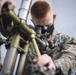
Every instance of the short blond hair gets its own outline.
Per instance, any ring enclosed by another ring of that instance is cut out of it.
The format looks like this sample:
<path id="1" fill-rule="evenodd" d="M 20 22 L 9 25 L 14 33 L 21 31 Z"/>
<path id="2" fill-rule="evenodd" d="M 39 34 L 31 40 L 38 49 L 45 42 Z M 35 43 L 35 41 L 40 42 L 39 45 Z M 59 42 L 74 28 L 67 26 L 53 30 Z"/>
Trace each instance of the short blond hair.
<path id="1" fill-rule="evenodd" d="M 32 17 L 34 17 L 38 19 L 42 19 L 46 17 L 49 11 L 52 11 L 52 9 L 50 5 L 48 5 L 50 4 L 44 1 L 36 1 L 31 7 L 31 13 Z"/>

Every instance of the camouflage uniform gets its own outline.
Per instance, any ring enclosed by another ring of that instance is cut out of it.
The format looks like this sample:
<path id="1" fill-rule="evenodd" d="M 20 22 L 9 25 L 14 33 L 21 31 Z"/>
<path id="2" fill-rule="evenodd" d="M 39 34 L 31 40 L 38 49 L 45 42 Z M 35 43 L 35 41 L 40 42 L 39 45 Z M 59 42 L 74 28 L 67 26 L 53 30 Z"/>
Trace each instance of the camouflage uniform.
<path id="1" fill-rule="evenodd" d="M 76 68 L 73 73 L 70 75 L 76 75 Z"/>
<path id="2" fill-rule="evenodd" d="M 60 67 L 62 73 L 58 75 L 71 75 L 71 74 L 74 70 L 76 66 L 76 40 L 73 38 L 63 34 L 55 32 L 57 31 L 55 29 L 52 34 L 52 36 L 51 34 L 49 38 L 46 39 L 48 40 L 44 39 L 46 38 L 42 39 L 47 41 L 49 40 L 52 40 L 55 46 L 53 47 L 55 48 L 49 49 L 51 48 L 47 48 L 47 54 L 52 57 L 52 60 L 53 58 L 54 62 L 57 62 Z M 29 50 L 29 54 L 27 56 L 27 61 L 26 59 L 24 70 L 22 75 L 26 75 L 24 74 L 29 75 L 35 75 L 33 74 L 32 59 L 35 58 L 36 54 L 33 49 L 32 45 L 29 46 L 31 46 Z M 8 37 L 8 34 L 7 33 L 3 31 L 1 27 L 4 27 L 2 26 L 1 25 L 0 23 L 0 31 L 2 32 L 3 36 Z M 8 30 L 7 27 L 5 27 L 4 31 L 5 29 Z M 6 22 L 5 25 L 6 26 Z"/>
<path id="3" fill-rule="evenodd" d="M 49 49 L 51 48 L 47 48 L 47 54 L 52 57 L 52 59 L 55 61 L 53 62 L 57 62 L 60 67 L 61 71 L 62 72 L 57 75 L 71 75 L 73 73 L 76 66 L 76 40 L 73 38 L 68 36 L 61 33 L 57 33 L 55 29 L 52 34 L 51 36 L 50 34 L 50 38 L 49 36 L 48 40 L 52 40 L 53 41 L 55 46 L 53 47 L 55 48 Z M 22 75 L 26 75 L 24 74 L 29 75 L 34 75 L 32 71 L 33 69 L 32 67 L 31 69 L 30 62 L 31 61 L 27 61 L 26 65 L 27 64 L 26 66 L 25 64 L 25 68 L 24 71 Z M 33 59 L 35 54 L 34 52 L 33 52 L 34 54 L 32 54 L 30 54 L 31 52 L 29 54 L 28 56 L 29 56 L 29 59 L 30 57 L 29 55 L 32 55 L 31 56 Z M 29 71 L 27 71 L 28 69 L 29 67 Z M 34 50 L 30 50 L 32 51 Z M 33 55 L 33 58 L 32 56 Z"/>

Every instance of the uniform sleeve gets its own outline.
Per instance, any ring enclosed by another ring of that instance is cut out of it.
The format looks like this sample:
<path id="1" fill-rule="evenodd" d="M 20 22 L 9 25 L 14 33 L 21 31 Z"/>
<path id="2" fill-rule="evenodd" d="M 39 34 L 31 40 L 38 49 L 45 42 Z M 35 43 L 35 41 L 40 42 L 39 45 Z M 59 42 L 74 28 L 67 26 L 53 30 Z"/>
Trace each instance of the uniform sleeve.
<path id="1" fill-rule="evenodd" d="M 1 34 L 5 37 L 7 37 L 11 31 L 13 27 L 13 25 L 12 21 L 9 17 L 4 14 L 4 16 L 3 14 L 0 18 L 0 30 Z"/>
<path id="2" fill-rule="evenodd" d="M 74 70 L 76 66 L 76 40 L 73 38 L 68 37 L 64 39 L 65 43 L 63 44 L 63 48 L 61 52 L 61 57 L 57 60 L 56 60 L 60 66 L 61 70 L 63 74 L 64 75 L 71 75 L 71 74 Z"/>

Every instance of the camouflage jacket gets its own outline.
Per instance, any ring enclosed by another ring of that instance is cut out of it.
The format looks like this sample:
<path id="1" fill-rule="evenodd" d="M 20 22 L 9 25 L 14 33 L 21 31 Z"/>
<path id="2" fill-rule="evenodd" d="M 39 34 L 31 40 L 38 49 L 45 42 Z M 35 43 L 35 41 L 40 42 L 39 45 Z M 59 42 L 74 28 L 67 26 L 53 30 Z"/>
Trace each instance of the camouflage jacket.
<path id="1" fill-rule="evenodd" d="M 61 33 L 56 33 L 56 35 L 52 36 L 50 36 L 50 40 L 51 38 L 54 42 L 55 40 L 55 48 L 50 51 L 50 54 L 54 61 L 57 61 L 61 68 L 62 74 L 63 75 L 71 75 L 71 74 L 74 70 L 76 66 L 76 40 L 74 38 L 70 37 L 67 35 L 65 35 Z"/>
<path id="2" fill-rule="evenodd" d="M 70 75 L 76 75 L 76 68 L 73 73 Z"/>
<path id="3" fill-rule="evenodd" d="M 67 35 L 65 35 L 61 33 L 57 33 L 55 29 L 52 34 L 51 36 L 50 34 L 50 37 L 46 39 L 47 38 L 42 39 L 45 41 L 52 40 L 55 46 L 54 47 L 54 48 L 49 49 L 51 48 L 47 48 L 47 54 L 52 57 L 53 60 L 57 62 L 60 66 L 62 72 L 63 73 L 58 75 L 71 75 L 74 70 L 76 67 L 76 40 L 74 38 L 70 37 Z M 36 53 L 35 53 L 32 45 L 30 44 L 29 52 L 27 56 L 27 61 L 26 59 L 24 70 L 22 75 L 26 75 L 24 74 L 29 75 L 35 75 L 33 74 L 32 59 L 36 57 Z M 0 18 L 0 31 L 2 34 L 3 35 L 6 37 L 7 37 L 9 33 L 10 31 L 9 29 L 11 21 L 12 20 L 8 21 L 10 20 L 6 21 L 7 19 L 5 20 L 4 18 L 4 22 L 1 21 L 3 19 Z M 9 21 L 9 23 L 10 24 L 8 24 L 7 23 Z M 1 23 L 6 23 L 4 24 L 2 25 L 3 24 Z M 6 25 L 7 24 L 8 25 L 7 27 Z M 7 31 L 4 30 L 6 29 Z M 6 33 L 7 32 L 8 32 L 8 34 Z M 5 18 L 5 16 L 3 17 Z M 4 27 L 3 25 L 4 25 L 5 25 Z"/>
<path id="4" fill-rule="evenodd" d="M 50 49 L 49 47 L 47 50 L 47 54 L 52 57 L 53 60 L 57 62 L 61 69 L 61 71 L 62 73 L 57 74 L 60 75 L 71 75 L 73 73 L 76 66 L 76 40 L 74 38 L 70 37 L 67 35 L 65 35 L 61 33 L 57 33 L 55 29 L 52 34 L 53 35 L 49 35 L 51 36 L 46 40 L 49 41 L 47 40 L 52 40 L 53 41 L 55 46 L 53 47 L 55 48 Z M 29 54 L 27 56 L 27 61 L 25 65 L 23 74 L 21 75 L 26 75 L 24 74 L 29 75 L 35 75 L 37 74 L 33 74 L 33 69 L 30 65 L 32 60 L 36 55 L 34 51 L 33 52 L 33 48 L 32 45 L 30 50 L 29 48 Z M 30 58 L 30 62 L 29 60 Z"/>

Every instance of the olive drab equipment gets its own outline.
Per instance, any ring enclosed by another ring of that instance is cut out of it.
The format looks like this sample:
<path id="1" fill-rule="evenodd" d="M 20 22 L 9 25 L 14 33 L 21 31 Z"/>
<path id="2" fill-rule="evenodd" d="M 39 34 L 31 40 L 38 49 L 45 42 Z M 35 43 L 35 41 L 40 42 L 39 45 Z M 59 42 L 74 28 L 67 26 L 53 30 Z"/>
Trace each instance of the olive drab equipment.
<path id="1" fill-rule="evenodd" d="M 24 65 L 26 58 L 26 54 L 27 56 L 30 41 L 32 42 L 34 49 L 38 57 L 39 56 L 41 55 L 38 47 L 37 42 L 43 47 L 46 46 L 46 43 L 39 39 L 36 35 L 35 31 L 32 29 L 28 27 L 27 23 L 26 23 L 29 12 L 29 10 L 32 0 L 22 0 L 22 1 L 19 11 L 18 16 L 16 16 L 16 15 L 13 11 L 9 10 L 8 9 L 8 8 L 4 6 L 2 10 L 2 13 L 9 17 L 13 22 L 14 23 L 13 30 L 11 32 L 12 35 L 8 37 L 5 44 L 7 51 L 4 61 L 1 73 L 1 75 L 13 75 L 14 70 L 16 61 L 17 59 L 18 54 L 20 54 L 19 60 L 15 75 L 22 75 L 23 69 L 25 66 Z M 41 67 L 40 70 L 44 75 L 49 75 L 51 71 L 44 70 L 44 67 Z"/>

